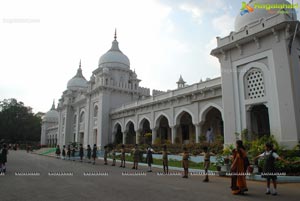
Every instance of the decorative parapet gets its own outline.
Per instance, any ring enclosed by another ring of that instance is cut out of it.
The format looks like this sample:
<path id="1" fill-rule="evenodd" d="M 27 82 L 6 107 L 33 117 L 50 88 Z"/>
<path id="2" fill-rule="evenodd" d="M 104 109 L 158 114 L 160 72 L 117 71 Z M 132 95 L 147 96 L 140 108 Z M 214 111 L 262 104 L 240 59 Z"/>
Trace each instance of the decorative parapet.
<path id="1" fill-rule="evenodd" d="M 152 92 L 152 96 L 156 96 L 167 92 L 164 91 L 158 90 L 153 89 Z"/>
<path id="2" fill-rule="evenodd" d="M 177 99 L 181 97 L 185 97 L 191 95 L 197 94 L 202 94 L 202 95 L 207 91 L 211 92 L 213 89 L 213 91 L 219 88 L 221 88 L 221 79 L 220 77 L 202 82 L 196 83 L 187 87 L 174 90 L 163 93 L 156 96 L 152 96 L 148 98 L 141 100 L 139 100 L 129 104 L 125 104 L 118 108 L 116 108 L 112 109 L 110 113 L 112 114 L 121 112 L 126 111 L 133 110 L 140 107 L 147 106 L 154 104 L 158 102 L 169 101 L 173 99 Z"/>

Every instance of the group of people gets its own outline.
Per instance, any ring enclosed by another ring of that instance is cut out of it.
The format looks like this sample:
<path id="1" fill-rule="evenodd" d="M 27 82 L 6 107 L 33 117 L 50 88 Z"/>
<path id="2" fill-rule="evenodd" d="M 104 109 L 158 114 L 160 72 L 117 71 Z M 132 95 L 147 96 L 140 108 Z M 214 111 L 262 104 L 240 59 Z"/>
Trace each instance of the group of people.
<path id="1" fill-rule="evenodd" d="M 0 148 L 0 174 L 3 173 L 7 172 L 6 171 L 7 156 L 8 154 L 8 148 L 6 144 L 3 144 Z"/>
<path id="2" fill-rule="evenodd" d="M 75 161 L 75 154 L 77 149 L 76 146 L 74 146 L 68 145 L 66 149 L 66 147 L 64 144 L 62 149 L 61 150 L 59 144 L 58 146 L 57 144 L 55 153 L 57 158 L 61 158 L 64 160 L 71 160 Z M 87 153 L 86 158 L 89 160 L 86 162 L 94 164 L 96 163 L 97 153 L 97 147 L 94 143 L 93 150 L 89 144 L 87 147 Z M 79 146 L 79 152 L 80 162 L 83 162 L 84 152 L 83 146 L 81 143 Z M 92 162 L 91 160 L 92 158 Z"/>
<path id="3" fill-rule="evenodd" d="M 245 174 L 249 165 L 247 154 L 244 146 L 242 140 L 236 140 L 236 149 L 233 150 L 232 155 L 232 159 L 231 170 L 232 176 L 231 185 L 232 193 L 236 195 L 240 194 L 244 194 L 248 190 L 246 182 L 246 176 Z M 269 142 L 265 144 L 265 151 L 253 159 L 256 160 L 263 157 L 264 161 L 262 177 L 267 179 L 267 187 L 266 194 L 268 195 L 272 194 L 273 196 L 277 195 L 277 174 L 275 167 L 275 160 L 281 160 L 286 163 L 290 163 L 285 160 L 278 155 L 273 148 L 273 144 Z M 273 188 L 271 192 L 270 183 L 271 179 L 273 183 Z"/>
<path id="4" fill-rule="evenodd" d="M 231 187 L 232 193 L 236 195 L 245 193 L 248 189 L 246 181 L 246 176 L 247 170 L 250 165 L 246 150 L 241 140 L 236 140 L 236 148 L 232 152 L 232 161 L 230 169 L 231 173 Z M 265 151 L 253 159 L 256 160 L 259 158 L 264 158 L 264 163 L 262 176 L 267 179 L 267 187 L 266 194 L 277 195 L 277 179 L 275 167 L 275 160 L 281 160 L 286 163 L 290 163 L 278 155 L 273 148 L 272 143 L 265 143 Z M 76 147 L 68 145 L 67 150 L 64 145 L 61 151 L 59 145 L 57 145 L 56 152 L 58 158 L 61 154 L 63 159 L 70 159 L 75 156 Z M 188 178 L 189 170 L 189 161 L 190 155 L 186 147 L 184 146 L 182 156 L 183 178 Z M 209 151 L 209 147 L 203 147 L 204 155 L 204 165 L 205 177 L 203 182 L 209 182 L 208 171 L 210 164 L 211 153 Z M 112 160 L 112 166 L 116 166 L 116 149 L 114 146 L 109 152 L 109 146 L 104 146 L 104 165 L 108 165 L 107 158 L 110 151 L 111 152 Z M 137 143 L 132 150 L 133 162 L 133 169 L 137 170 L 140 159 L 140 152 Z M 146 162 L 148 165 L 148 172 L 152 172 L 153 154 L 154 151 L 150 144 L 146 150 Z M 165 174 L 169 174 L 168 161 L 168 154 L 167 147 L 165 144 L 162 151 L 163 170 Z M 89 144 L 87 147 L 87 152 L 86 156 L 89 162 L 93 157 L 93 163 L 94 165 L 97 155 L 97 146 L 95 144 L 92 150 Z M 121 159 L 120 167 L 125 168 L 126 159 L 125 152 L 126 154 L 125 146 L 122 144 L 120 151 L 120 161 Z M 80 144 L 79 151 L 80 161 L 83 162 L 84 152 L 82 144 Z M 5 165 L 6 159 L 4 161 L 1 157 L 2 167 Z M 273 190 L 270 189 L 270 183 L 272 179 L 273 185 Z"/>

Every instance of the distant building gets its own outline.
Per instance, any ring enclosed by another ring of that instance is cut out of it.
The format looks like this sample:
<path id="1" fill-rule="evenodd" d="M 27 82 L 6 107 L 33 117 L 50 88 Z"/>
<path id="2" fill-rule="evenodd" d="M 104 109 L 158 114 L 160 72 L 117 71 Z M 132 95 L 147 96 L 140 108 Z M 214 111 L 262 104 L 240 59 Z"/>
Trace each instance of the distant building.
<path id="1" fill-rule="evenodd" d="M 177 89 L 165 92 L 154 89 L 150 97 L 150 89 L 139 86 L 139 80 L 136 73 L 130 69 L 130 63 L 128 58 L 119 48 L 116 35 L 108 52 L 101 56 L 97 67 L 88 81 L 83 77 L 80 63 L 76 75 L 68 82 L 66 90 L 59 101 L 57 109 L 53 108 L 44 116 L 42 128 L 42 144 L 57 145 L 55 144 L 65 145 L 75 141 L 81 143 L 85 146 L 95 144 L 102 149 L 108 143 L 115 143 L 132 144 L 145 142 L 145 133 L 152 133 L 152 143 L 157 142 L 184 143 L 199 142 L 201 136 L 205 136 L 207 130 L 211 127 L 215 138 L 219 135 L 224 137 L 224 144 L 231 144 L 236 141 L 234 133 L 248 128 L 249 134 L 266 135 L 273 134 L 280 143 L 291 147 L 297 144 L 300 137 L 300 69 L 299 65 L 300 51 L 300 42 L 298 30 L 298 22 L 293 9 L 287 9 L 285 13 L 273 13 L 260 9 L 254 9 L 254 11 L 237 17 L 235 23 L 235 31 L 225 38 L 217 38 L 218 46 L 210 53 L 218 58 L 221 64 L 221 77 L 204 81 L 187 86 L 181 75 L 177 83 Z M 250 7 L 255 3 L 275 2 L 287 4 L 285 0 L 268 1 L 264 0 L 249 1 Z"/>

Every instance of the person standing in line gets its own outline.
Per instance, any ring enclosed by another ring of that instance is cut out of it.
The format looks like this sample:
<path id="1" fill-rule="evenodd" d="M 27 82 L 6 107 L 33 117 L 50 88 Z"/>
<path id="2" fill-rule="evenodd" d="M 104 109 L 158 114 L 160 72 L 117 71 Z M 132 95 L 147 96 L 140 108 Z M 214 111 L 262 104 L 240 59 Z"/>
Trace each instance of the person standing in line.
<path id="1" fill-rule="evenodd" d="M 97 154 L 97 148 L 96 144 L 94 144 L 92 152 L 93 164 L 94 165 L 95 165 Z"/>
<path id="2" fill-rule="evenodd" d="M 90 161 L 91 157 L 91 150 L 92 152 L 90 145 L 88 145 L 87 148 L 87 153 L 88 163 L 92 162 Z"/>
<path id="3" fill-rule="evenodd" d="M 135 144 L 135 148 L 133 150 L 133 165 L 132 169 L 136 169 L 137 170 L 138 169 L 139 155 L 139 151 L 138 146 L 139 145 Z"/>
<path id="4" fill-rule="evenodd" d="M 56 158 L 60 158 L 61 151 L 60 150 L 60 146 L 58 144 L 56 147 Z"/>
<path id="5" fill-rule="evenodd" d="M 79 152 L 80 158 L 80 162 L 84 161 L 83 160 L 84 152 L 83 146 L 84 145 L 80 144 Z"/>
<path id="6" fill-rule="evenodd" d="M 62 152 L 62 159 L 65 160 L 66 154 L 65 146 L 64 144 L 61 152 Z"/>
<path id="7" fill-rule="evenodd" d="M 126 145 L 122 144 L 121 149 L 121 163 L 120 167 L 125 168 L 125 158 L 126 160 L 125 153 L 125 146 Z"/>
<path id="8" fill-rule="evenodd" d="M 111 153 L 112 154 L 112 158 L 113 162 L 112 160 L 112 166 L 115 166 L 116 164 L 116 157 L 115 146 L 113 145 Z"/>
<path id="9" fill-rule="evenodd" d="M 188 152 L 186 147 L 183 148 L 182 159 L 182 164 L 184 171 L 184 176 L 181 178 L 188 178 L 189 169 L 188 171 L 189 165 L 189 152 Z"/>
<path id="10" fill-rule="evenodd" d="M 231 172 L 232 174 L 237 176 L 236 179 L 236 185 L 231 185 L 236 188 L 232 188 L 232 194 L 237 195 L 237 194 L 241 194 L 243 195 L 248 190 L 246 182 L 246 177 L 245 172 L 246 174 L 246 169 L 244 165 L 245 158 L 247 157 L 247 154 L 243 145 L 243 143 L 241 140 L 237 140 L 236 143 L 236 153 L 235 153 L 231 167 Z"/>
<path id="11" fill-rule="evenodd" d="M 168 170 L 168 156 L 167 147 L 165 144 L 163 147 L 162 156 L 163 162 L 163 166 L 164 174 L 168 174 L 169 173 Z"/>
<path id="12" fill-rule="evenodd" d="M 71 160 L 71 149 L 70 145 L 68 145 L 67 152 L 68 160 Z"/>
<path id="13" fill-rule="evenodd" d="M 270 187 L 270 180 L 272 180 L 273 184 L 273 188 L 272 195 L 276 196 L 277 194 L 277 177 L 275 167 L 275 162 L 276 160 L 280 160 L 286 163 L 290 163 L 289 162 L 285 160 L 278 155 L 273 148 L 273 144 L 268 142 L 268 143 L 265 144 L 265 152 L 255 157 L 254 160 L 258 159 L 259 158 L 264 158 L 263 172 L 262 177 L 267 179 L 267 189 L 266 193 L 267 195 L 271 194 Z"/>
<path id="14" fill-rule="evenodd" d="M 146 161 L 148 165 L 148 172 L 152 172 L 151 165 L 153 162 L 153 157 L 152 155 L 154 151 L 151 146 L 150 144 L 146 151 Z"/>
<path id="15" fill-rule="evenodd" d="M 72 154 L 72 160 L 75 161 L 75 158 L 76 148 L 74 144 L 72 147 L 71 156 Z"/>
<path id="16" fill-rule="evenodd" d="M 2 158 L 2 161 L 0 161 L 0 164 L 2 164 L 2 172 L 5 173 L 6 173 L 6 168 L 7 158 L 8 152 L 7 145 L 5 144 L 3 144 L 2 150 L 0 154 L 1 155 L 0 158 Z"/>
<path id="17" fill-rule="evenodd" d="M 105 165 L 109 164 L 107 162 L 108 150 L 108 146 L 104 146 L 104 165 Z"/>
<path id="18" fill-rule="evenodd" d="M 210 155 L 211 157 L 209 150 L 207 149 L 209 148 L 205 146 L 203 149 L 204 151 L 204 162 L 205 176 L 205 180 L 204 178 L 203 182 L 209 182 L 208 174 L 208 170 L 210 165 Z"/>

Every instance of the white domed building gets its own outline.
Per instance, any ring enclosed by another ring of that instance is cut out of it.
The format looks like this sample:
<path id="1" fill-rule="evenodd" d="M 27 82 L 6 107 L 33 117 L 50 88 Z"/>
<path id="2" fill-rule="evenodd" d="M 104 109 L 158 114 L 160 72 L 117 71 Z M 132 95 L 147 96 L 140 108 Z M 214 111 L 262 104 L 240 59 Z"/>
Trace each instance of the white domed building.
<path id="1" fill-rule="evenodd" d="M 54 100 L 51 108 L 42 118 L 41 140 L 41 145 L 45 145 L 54 146 L 57 144 L 58 132 L 58 119 L 59 115 L 56 109 L 55 110 L 55 105 Z"/>
<path id="2" fill-rule="evenodd" d="M 215 138 L 221 136 L 224 140 L 224 144 L 234 144 L 236 139 L 235 133 L 241 133 L 244 129 L 248 129 L 248 138 L 272 134 L 283 145 L 290 147 L 296 145 L 300 138 L 300 69 L 299 65 L 300 49 L 299 27 L 294 9 L 288 9 L 289 3 L 284 0 L 252 0 L 247 4 L 253 8 L 252 12 L 239 13 L 235 21 L 235 30 L 223 38 L 217 37 L 217 47 L 210 53 L 219 59 L 221 66 L 221 77 L 187 85 L 181 75 L 177 83 L 177 89 L 165 91 L 153 90 L 150 97 L 150 89 L 139 86 L 140 81 L 136 73 L 130 69 L 130 62 L 127 56 L 120 50 L 116 35 L 109 50 L 100 57 L 97 68 L 93 72 L 88 81 L 84 78 L 80 65 L 76 75 L 69 81 L 67 87 L 58 103 L 57 144 L 61 145 L 67 145 L 73 142 L 82 143 L 84 147 L 95 144 L 101 149 L 108 143 L 124 144 L 149 143 L 145 138 L 151 133 L 153 143 L 189 143 L 200 142 L 205 135 L 208 128 L 212 129 Z M 265 4 L 285 4 L 285 9 L 274 9 L 270 11 L 262 8 Z M 43 137 L 46 132 L 42 131 L 42 143 L 49 142 Z"/>

